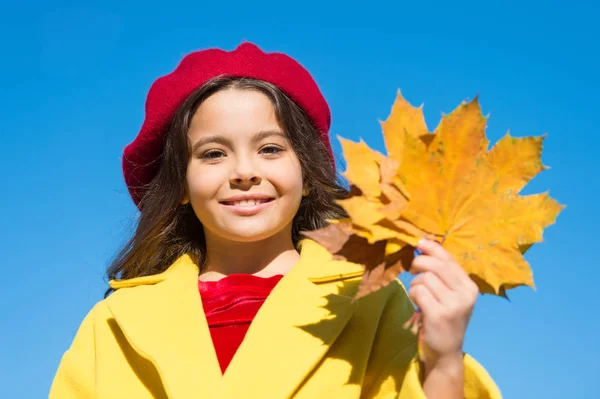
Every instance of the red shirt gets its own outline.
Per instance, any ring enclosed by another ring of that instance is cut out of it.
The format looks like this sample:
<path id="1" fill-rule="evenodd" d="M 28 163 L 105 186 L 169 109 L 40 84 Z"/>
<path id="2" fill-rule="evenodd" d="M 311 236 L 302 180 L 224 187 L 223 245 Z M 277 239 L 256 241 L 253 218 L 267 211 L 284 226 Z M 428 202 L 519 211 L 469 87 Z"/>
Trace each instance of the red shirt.
<path id="1" fill-rule="evenodd" d="M 265 278 L 247 274 L 233 274 L 225 277 L 218 281 L 208 282 L 199 281 L 199 289 L 204 310 L 217 356 L 222 372 L 226 369 L 245 336 L 250 324 L 267 297 L 283 276 L 279 275 Z"/>

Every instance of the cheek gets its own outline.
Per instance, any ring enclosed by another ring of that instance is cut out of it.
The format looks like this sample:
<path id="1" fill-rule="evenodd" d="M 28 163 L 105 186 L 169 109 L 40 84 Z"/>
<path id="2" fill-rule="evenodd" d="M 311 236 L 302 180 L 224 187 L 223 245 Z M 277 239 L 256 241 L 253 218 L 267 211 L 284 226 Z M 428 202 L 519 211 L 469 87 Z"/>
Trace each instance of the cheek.
<path id="1" fill-rule="evenodd" d="M 280 168 L 274 168 L 270 173 L 270 179 L 279 189 L 282 193 L 299 195 L 301 198 L 303 186 L 303 182 L 302 173 L 299 166 L 294 165 L 294 167 Z"/>
<path id="2" fill-rule="evenodd" d="M 189 167 L 187 173 L 186 179 L 187 189 L 192 203 L 199 203 L 206 199 L 214 198 L 218 191 L 222 181 L 221 172 L 217 170 L 212 170 L 210 173 L 202 168 L 197 168 Z"/>

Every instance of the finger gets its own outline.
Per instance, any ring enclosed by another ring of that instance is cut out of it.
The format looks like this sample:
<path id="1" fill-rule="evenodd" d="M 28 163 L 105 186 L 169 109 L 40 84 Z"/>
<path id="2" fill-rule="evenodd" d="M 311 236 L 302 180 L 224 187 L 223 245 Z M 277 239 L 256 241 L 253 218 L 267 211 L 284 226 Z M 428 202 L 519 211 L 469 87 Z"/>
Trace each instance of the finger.
<path id="1" fill-rule="evenodd" d="M 423 254 L 432 256 L 436 257 L 445 261 L 454 261 L 452 256 L 446 249 L 442 247 L 442 245 L 435 241 L 423 238 L 419 241 L 417 245 L 417 249 L 421 251 Z"/>
<path id="2" fill-rule="evenodd" d="M 419 255 L 413 259 L 409 272 L 414 275 L 425 272 L 429 271 L 434 272 L 440 270 L 444 268 L 444 261 L 438 258 L 426 255 Z"/>
<path id="3" fill-rule="evenodd" d="M 460 282 L 456 287 L 457 289 L 461 284 L 463 289 L 470 287 L 471 279 L 462 267 L 458 264 L 450 253 L 440 244 L 435 241 L 424 239 L 419 242 L 418 246 L 423 254 L 435 257 L 441 259 L 445 262 L 444 272 L 452 273 L 455 274 L 457 283 Z"/>
<path id="4" fill-rule="evenodd" d="M 441 303 L 442 305 L 451 301 L 451 299 L 457 294 L 448 288 L 448 287 L 437 275 L 431 272 L 426 272 L 421 274 L 411 281 L 411 288 L 419 285 L 423 285 L 427 287 L 433 294 L 437 301 Z"/>
<path id="5" fill-rule="evenodd" d="M 464 274 L 464 277 L 467 277 L 466 274 L 462 268 L 456 261 L 452 255 L 439 243 L 435 241 L 427 239 L 423 239 L 419 241 L 417 248 L 420 250 L 422 254 L 435 257 L 447 263 L 445 269 L 453 269 L 453 272 L 460 274 Z"/>
<path id="6" fill-rule="evenodd" d="M 435 316 L 440 313 L 442 306 L 436 299 L 427 287 L 423 285 L 418 285 L 409 289 L 409 297 L 421 311 L 425 319 L 430 317 L 434 318 L 438 316 Z"/>
<path id="7" fill-rule="evenodd" d="M 448 267 L 448 263 L 438 258 L 425 255 L 420 255 L 413 260 L 410 270 L 412 274 L 431 272 L 437 275 L 446 286 L 453 291 L 460 290 L 463 285 L 460 277 L 452 268 Z"/>

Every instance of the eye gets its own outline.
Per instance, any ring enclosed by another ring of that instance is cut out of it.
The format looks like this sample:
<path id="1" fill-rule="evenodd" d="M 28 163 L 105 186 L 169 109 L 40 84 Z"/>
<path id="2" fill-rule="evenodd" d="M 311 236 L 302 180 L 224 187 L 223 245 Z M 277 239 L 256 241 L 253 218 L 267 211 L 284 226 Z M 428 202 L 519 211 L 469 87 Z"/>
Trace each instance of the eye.
<path id="1" fill-rule="evenodd" d="M 217 160 L 225 156 L 224 152 L 220 150 L 216 150 L 212 149 L 214 150 L 209 150 L 202 154 L 200 158 L 205 159 L 211 161 Z"/>
<path id="2" fill-rule="evenodd" d="M 284 151 L 284 149 L 278 146 L 272 145 L 268 145 L 261 148 L 260 152 L 261 154 L 270 155 L 276 155 Z"/>

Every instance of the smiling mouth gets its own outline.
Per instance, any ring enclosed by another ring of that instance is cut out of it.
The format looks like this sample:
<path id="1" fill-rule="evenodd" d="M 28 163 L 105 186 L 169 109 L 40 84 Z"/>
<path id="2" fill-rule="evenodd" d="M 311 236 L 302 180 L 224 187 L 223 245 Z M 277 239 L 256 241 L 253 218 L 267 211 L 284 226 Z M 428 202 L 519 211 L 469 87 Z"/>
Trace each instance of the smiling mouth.
<path id="1" fill-rule="evenodd" d="M 274 199 L 272 198 L 263 198 L 259 199 L 249 199 L 230 201 L 221 201 L 221 204 L 230 206 L 243 207 L 251 207 L 259 205 L 270 202 Z"/>

